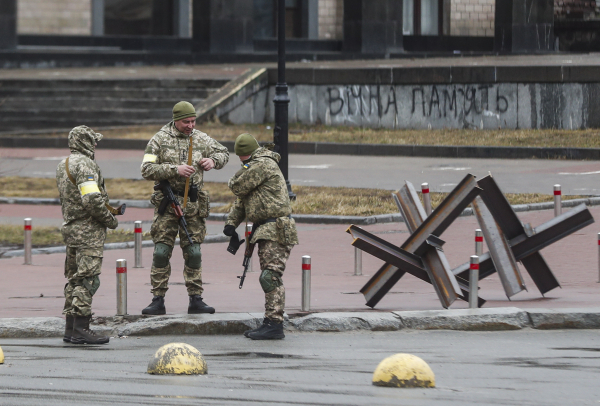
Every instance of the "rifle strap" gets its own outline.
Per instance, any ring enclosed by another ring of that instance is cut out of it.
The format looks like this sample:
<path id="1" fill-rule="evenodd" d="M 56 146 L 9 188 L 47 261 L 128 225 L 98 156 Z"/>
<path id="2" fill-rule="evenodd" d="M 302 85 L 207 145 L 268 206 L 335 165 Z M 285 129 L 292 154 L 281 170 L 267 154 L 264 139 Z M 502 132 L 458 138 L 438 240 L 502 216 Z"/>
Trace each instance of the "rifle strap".
<path id="1" fill-rule="evenodd" d="M 187 165 L 191 167 L 192 161 L 193 143 L 193 139 L 191 134 L 190 133 L 189 142 L 188 156 Z M 190 184 L 191 174 L 186 180 L 184 193 L 183 208 L 185 209 L 187 204 L 187 200 Z"/>
<path id="2" fill-rule="evenodd" d="M 67 157 L 65 163 L 66 172 L 69 179 L 73 184 L 74 185 L 76 185 L 76 182 L 74 178 L 71 174 L 69 168 L 69 157 Z"/>
<path id="3" fill-rule="evenodd" d="M 69 167 L 69 157 L 67 157 L 65 161 L 65 167 L 67 175 L 72 184 L 76 186 L 76 181 L 75 179 L 70 172 Z M 119 210 L 111 206 L 107 203 L 105 203 L 105 207 L 112 213 L 110 214 L 116 215 L 121 214 Z"/>

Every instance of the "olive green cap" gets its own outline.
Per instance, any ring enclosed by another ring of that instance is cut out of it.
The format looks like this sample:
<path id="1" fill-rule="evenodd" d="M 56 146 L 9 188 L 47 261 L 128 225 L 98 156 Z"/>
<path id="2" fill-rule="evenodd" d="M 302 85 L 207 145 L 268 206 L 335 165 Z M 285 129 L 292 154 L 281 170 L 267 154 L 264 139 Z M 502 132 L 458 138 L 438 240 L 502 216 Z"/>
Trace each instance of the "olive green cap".
<path id="1" fill-rule="evenodd" d="M 241 156 L 251 155 L 255 150 L 259 148 L 259 145 L 255 138 L 249 133 L 240 134 L 236 139 L 234 147 L 235 153 L 236 155 Z"/>
<path id="2" fill-rule="evenodd" d="M 187 118 L 192 117 L 196 117 L 196 112 L 194 106 L 190 103 L 186 101 L 179 101 L 173 108 L 173 121 L 178 121 Z"/>

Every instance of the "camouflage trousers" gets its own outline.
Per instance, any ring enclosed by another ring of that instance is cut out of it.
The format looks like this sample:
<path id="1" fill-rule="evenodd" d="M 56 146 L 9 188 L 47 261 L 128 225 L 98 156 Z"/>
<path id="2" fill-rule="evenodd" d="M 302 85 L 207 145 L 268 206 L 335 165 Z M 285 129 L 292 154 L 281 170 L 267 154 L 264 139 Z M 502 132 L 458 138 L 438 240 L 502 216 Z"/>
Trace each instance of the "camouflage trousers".
<path id="1" fill-rule="evenodd" d="M 281 278 L 285 270 L 286 263 L 294 245 L 280 245 L 277 241 L 263 240 L 258 240 L 258 254 L 260 262 L 260 267 L 262 271 L 268 269 L 277 273 Z M 283 284 L 272 291 L 265 294 L 265 317 L 277 322 L 283 322 L 283 318 L 285 303 L 285 289 Z"/>
<path id="2" fill-rule="evenodd" d="M 174 248 L 176 238 L 179 233 L 180 246 L 183 250 L 183 254 L 185 262 L 188 260 L 185 248 L 190 245 L 186 235 L 182 228 L 180 227 L 178 218 L 168 210 L 163 215 L 159 215 L 157 209 L 155 209 L 151 233 L 152 239 L 155 244 L 162 243 Z M 152 287 L 151 291 L 154 296 L 165 296 L 168 289 L 168 283 L 171 273 L 171 267 L 170 263 L 165 267 L 156 267 L 153 261 L 151 269 L 151 283 Z M 203 291 L 202 282 L 202 267 L 195 268 L 191 268 L 185 265 L 183 273 L 186 287 L 189 295 L 202 295 Z M 205 219 L 195 215 L 191 216 L 185 216 L 188 231 L 194 244 L 202 244 L 206 235 L 206 230 Z"/>
<path id="3" fill-rule="evenodd" d="M 99 274 L 100 276 L 103 257 L 103 248 L 87 248 L 67 247 L 66 252 L 65 267 L 64 274 L 68 281 L 65 286 L 64 290 L 65 302 L 63 314 L 67 316 L 91 316 L 92 297 L 100 285 Z"/>

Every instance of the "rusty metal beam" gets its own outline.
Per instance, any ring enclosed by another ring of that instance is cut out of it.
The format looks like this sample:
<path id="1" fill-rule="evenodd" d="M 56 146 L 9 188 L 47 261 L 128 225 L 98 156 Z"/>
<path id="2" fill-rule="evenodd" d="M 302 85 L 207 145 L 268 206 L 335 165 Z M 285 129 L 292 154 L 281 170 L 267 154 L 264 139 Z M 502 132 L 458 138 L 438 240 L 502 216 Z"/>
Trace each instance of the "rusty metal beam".
<path id="1" fill-rule="evenodd" d="M 481 228 L 491 256 L 494 266 L 498 273 L 505 292 L 509 298 L 526 289 L 525 284 L 519 270 L 511 248 L 501 228 L 496 221 L 480 196 L 475 198 L 472 204 L 475 215 Z M 480 264 L 480 273 L 482 271 Z"/>
<path id="2" fill-rule="evenodd" d="M 439 237 L 447 228 L 463 211 L 481 191 L 473 175 L 468 174 L 444 200 L 434 211 L 431 215 L 424 219 L 422 224 L 416 229 L 400 248 L 418 255 L 422 255 L 427 248 L 426 239 L 432 234 Z"/>
<path id="3" fill-rule="evenodd" d="M 543 224 L 529 232 L 529 237 L 524 228 L 522 234 L 513 238 L 508 241 L 516 260 L 521 262 L 542 294 L 560 286 L 550 269 L 541 255 L 539 251 L 560 239 L 565 237 L 581 229 L 595 221 L 586 206 L 582 204 L 569 211 L 562 214 Z M 488 252 L 480 258 L 480 279 L 492 275 L 496 270 Z M 454 269 L 453 272 L 458 278 L 468 279 L 468 262 Z M 500 221 L 500 226 L 504 229 Z"/>
<path id="4" fill-rule="evenodd" d="M 533 235 L 527 238 L 524 242 L 514 249 L 515 256 L 519 258 L 523 258 L 542 249 L 582 228 L 594 223 L 594 219 L 585 204 L 581 204 L 566 212 L 535 228 Z"/>
<path id="5" fill-rule="evenodd" d="M 533 254 L 552 243 L 593 222 L 593 218 L 585 206 L 576 208 L 542 225 L 535 230 L 531 230 L 529 225 L 523 225 L 491 175 L 481 178 L 478 184 L 483 190 L 480 195 L 504 233 L 512 248 L 515 258 L 521 262 L 542 294 L 560 286 L 558 281 L 543 259 L 522 260 L 528 255 Z M 524 245 L 516 243 L 520 241 L 530 241 Z"/>
<path id="6" fill-rule="evenodd" d="M 425 268 L 440 302 L 444 308 L 448 308 L 461 294 L 461 289 L 441 248 L 443 241 L 434 235 L 429 235 L 424 242 L 428 245 L 420 254 Z M 415 232 L 427 216 L 416 191 L 412 183 L 407 180 L 404 185 L 400 190 L 393 194 L 394 199 L 404 219 L 408 229 L 411 234 Z"/>
<path id="7" fill-rule="evenodd" d="M 346 230 L 354 238 L 352 245 L 386 262 L 368 282 L 363 287 L 359 292 L 363 293 L 367 302 L 367 306 L 374 307 L 382 298 L 407 271 L 416 277 L 427 282 L 431 283 L 428 275 L 424 268 L 421 260 L 419 257 L 407 252 L 392 244 L 363 230 L 359 227 L 352 225 Z"/>
<path id="8" fill-rule="evenodd" d="M 352 245 L 374 256 L 387 262 L 376 273 L 363 287 L 360 291 L 365 296 L 367 306 L 374 307 L 406 272 L 426 282 L 431 283 L 429 276 L 420 258 L 397 247 L 378 237 L 371 234 L 357 226 L 352 225 L 346 230 L 354 239 Z M 460 291 L 458 298 L 468 301 L 468 285 L 461 281 L 457 281 Z M 479 298 L 479 307 L 485 303 L 484 299 Z"/>
<path id="9" fill-rule="evenodd" d="M 424 240 L 419 255 L 428 278 L 419 273 L 415 274 L 404 267 L 387 260 L 385 250 L 368 247 L 375 239 L 368 241 L 364 238 L 362 242 L 355 239 L 354 246 L 360 245 L 366 251 L 389 263 L 383 265 L 361 290 L 367 301 L 367 305 L 373 307 L 406 272 L 432 284 L 443 307 L 447 308 L 458 298 L 468 301 L 468 283 L 457 280 L 441 248 L 444 242 L 436 235 L 430 234 Z M 436 217 L 430 226 L 440 231 L 444 230 L 455 217 L 459 215 L 469 202 L 469 193 L 478 193 L 473 175 L 468 175 L 452 194 L 439 206 L 444 208 L 434 213 Z M 409 181 L 397 192 L 393 194 L 394 199 L 409 231 L 413 233 L 422 225 L 427 216 L 413 185 Z M 381 245 L 391 249 L 384 240 L 378 239 Z M 484 299 L 479 299 L 480 306 L 485 303 Z"/>

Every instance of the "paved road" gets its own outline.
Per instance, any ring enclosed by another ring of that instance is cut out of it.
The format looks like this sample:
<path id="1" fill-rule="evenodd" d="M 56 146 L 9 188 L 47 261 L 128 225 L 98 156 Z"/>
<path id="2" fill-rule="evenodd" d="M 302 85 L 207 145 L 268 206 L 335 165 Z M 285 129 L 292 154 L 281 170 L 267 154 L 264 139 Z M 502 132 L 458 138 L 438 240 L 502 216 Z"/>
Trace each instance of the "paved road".
<path id="1" fill-rule="evenodd" d="M 265 405 L 499 405 L 591 405 L 600 402 L 600 359 L 596 356 L 600 348 L 597 330 L 538 331 L 526 329 L 512 332 L 472 332 L 438 331 L 325 333 L 288 333 L 285 340 L 274 342 L 253 342 L 241 336 L 166 336 L 113 339 L 108 345 L 78 347 L 63 345 L 61 339 L 0 339 L 6 358 L 5 364 L 0 366 L 0 405 L 86 405 L 113 404 L 188 405 L 260 404 Z M 374 387 L 371 383 L 373 371 L 383 358 L 400 352 L 411 353 L 425 359 L 436 375 L 436 389 L 407 389 Z M 208 364 L 208 374 L 197 376 L 154 376 L 146 373 L 148 362 L 159 347 L 170 342 L 186 342 L 202 352 Z"/>
<path id="2" fill-rule="evenodd" d="M 428 182 L 432 191 L 449 192 L 469 172 L 481 178 L 491 172 L 505 193 L 533 192 L 551 194 L 555 183 L 562 184 L 563 194 L 600 195 L 600 161 L 544 160 L 539 159 L 523 160 L 435 158 L 409 157 L 381 157 L 326 155 L 300 155 L 294 154 L 290 156 L 289 178 L 293 185 L 340 186 L 396 190 L 408 179 L 418 188 L 421 183 Z M 66 149 L 5 149 L 0 150 L 0 172 L 9 175 L 35 177 L 54 177 L 57 162 L 69 153 Z M 143 151 L 119 150 L 97 150 L 97 159 L 106 178 L 125 178 L 142 179 L 139 170 Z M 230 162 L 223 170 L 207 172 L 205 180 L 225 183 L 239 168 L 237 156 L 232 156 Z"/>

